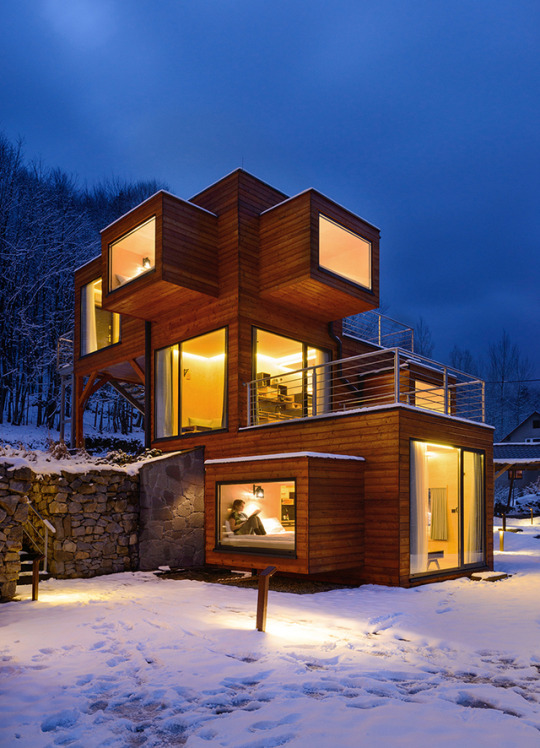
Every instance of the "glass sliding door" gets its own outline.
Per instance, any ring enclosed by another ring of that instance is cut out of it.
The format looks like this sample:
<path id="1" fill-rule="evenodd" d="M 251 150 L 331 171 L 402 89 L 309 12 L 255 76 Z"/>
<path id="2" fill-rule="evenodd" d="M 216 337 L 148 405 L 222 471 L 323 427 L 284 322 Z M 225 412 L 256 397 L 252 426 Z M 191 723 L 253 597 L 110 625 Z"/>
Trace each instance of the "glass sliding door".
<path id="1" fill-rule="evenodd" d="M 483 528 L 484 484 L 483 480 L 484 472 L 484 456 L 478 453 L 463 450 L 463 484 L 464 560 L 464 564 L 477 564 L 482 562 L 484 557 Z"/>
<path id="2" fill-rule="evenodd" d="M 484 475 L 482 454 L 445 445 L 412 440 L 410 455 L 410 570 L 413 575 L 460 568 L 465 565 L 482 563 L 484 559 L 483 540 Z"/>

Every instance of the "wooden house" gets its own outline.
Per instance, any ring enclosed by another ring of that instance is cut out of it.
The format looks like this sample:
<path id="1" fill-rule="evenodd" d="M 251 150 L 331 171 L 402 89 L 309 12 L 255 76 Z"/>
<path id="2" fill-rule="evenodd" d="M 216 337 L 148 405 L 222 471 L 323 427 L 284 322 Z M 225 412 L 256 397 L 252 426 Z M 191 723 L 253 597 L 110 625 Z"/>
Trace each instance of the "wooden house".
<path id="1" fill-rule="evenodd" d="M 354 333 L 354 323 L 379 306 L 379 229 L 314 190 L 289 197 L 240 169 L 186 201 L 161 190 L 102 231 L 102 255 L 76 272 L 75 383 L 75 431 L 78 446 L 84 444 L 83 411 L 89 397 L 107 382 L 126 394 L 144 388 L 147 445 L 170 451 L 204 447 L 206 564 L 258 570 L 272 563 L 282 572 L 327 579 L 405 586 L 462 575 L 492 566 L 492 428 L 483 423 L 483 383 L 381 338 L 381 320 L 375 318 L 376 338 Z M 266 535 L 234 533 L 229 522 L 232 504 L 242 499 L 246 515 L 258 510 Z"/>

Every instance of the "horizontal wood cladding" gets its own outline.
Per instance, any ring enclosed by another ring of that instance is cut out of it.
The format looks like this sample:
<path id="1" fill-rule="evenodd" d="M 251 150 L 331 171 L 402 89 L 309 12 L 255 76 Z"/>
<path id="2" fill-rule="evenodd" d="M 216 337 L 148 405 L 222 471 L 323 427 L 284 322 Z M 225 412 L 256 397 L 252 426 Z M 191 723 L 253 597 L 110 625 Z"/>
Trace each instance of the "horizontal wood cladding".
<path id="1" fill-rule="evenodd" d="M 218 257 L 218 228 L 216 216 L 190 203 L 178 199 L 166 193 L 163 197 L 162 232 L 162 280 L 211 296 L 217 296 L 219 292 Z"/>
<path id="2" fill-rule="evenodd" d="M 207 465 L 205 485 L 206 561 L 212 564 L 230 565 L 233 556 L 235 568 L 262 568 L 272 562 L 281 571 L 303 574 L 335 571 L 339 569 L 360 567 L 363 560 L 363 461 L 297 457 Z M 244 553 L 231 553 L 227 549 L 215 549 L 216 483 L 223 482 L 255 483 L 291 478 L 296 479 L 296 558 Z"/>
<path id="3" fill-rule="evenodd" d="M 270 299 L 286 307 L 308 311 L 317 318 L 330 321 L 378 307 L 379 281 L 379 231 L 372 226 L 313 190 L 308 190 L 264 212 L 260 218 L 260 293 L 262 298 Z M 372 244 L 372 290 L 365 289 L 352 282 L 321 269 L 318 264 L 319 230 L 319 217 L 321 213 L 363 237 Z"/>
<path id="4" fill-rule="evenodd" d="M 219 290 L 217 232 L 217 217 L 198 207 L 164 192 L 160 192 L 102 231 L 103 308 L 147 320 L 155 321 L 170 314 L 171 309 L 188 309 L 210 296 L 216 297 Z M 152 217 L 156 218 L 155 268 L 114 290 L 109 292 L 110 261 L 109 252 L 110 245 Z"/>

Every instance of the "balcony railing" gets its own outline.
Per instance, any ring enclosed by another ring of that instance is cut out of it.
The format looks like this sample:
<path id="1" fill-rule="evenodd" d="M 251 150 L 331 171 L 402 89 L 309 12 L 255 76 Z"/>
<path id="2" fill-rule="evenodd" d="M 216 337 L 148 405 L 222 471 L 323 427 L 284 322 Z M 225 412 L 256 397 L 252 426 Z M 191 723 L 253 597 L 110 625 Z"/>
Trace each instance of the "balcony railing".
<path id="1" fill-rule="evenodd" d="M 414 333 L 413 329 L 393 319 L 372 310 L 364 313 L 343 319 L 343 333 L 354 338 L 387 348 L 399 348 L 410 351 L 414 351 Z"/>
<path id="2" fill-rule="evenodd" d="M 485 417 L 484 382 L 467 374 L 398 348 L 392 348 L 374 352 L 272 376 L 263 372 L 259 373 L 257 379 L 247 383 L 248 421 L 250 426 L 281 422 L 324 415 L 345 413 L 399 403 L 464 419 L 483 422 Z"/>

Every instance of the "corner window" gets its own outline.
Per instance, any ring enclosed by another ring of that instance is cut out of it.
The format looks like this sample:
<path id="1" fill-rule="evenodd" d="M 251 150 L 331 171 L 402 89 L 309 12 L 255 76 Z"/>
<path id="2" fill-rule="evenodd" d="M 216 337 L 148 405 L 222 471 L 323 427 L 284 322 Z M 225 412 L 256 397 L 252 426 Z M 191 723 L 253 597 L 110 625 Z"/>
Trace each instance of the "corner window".
<path id="1" fill-rule="evenodd" d="M 110 270 L 109 287 L 111 291 L 120 287 L 155 268 L 156 219 L 153 217 L 119 239 L 109 245 L 109 262 Z"/>
<path id="2" fill-rule="evenodd" d="M 410 569 L 412 575 L 455 569 L 470 565 L 478 565 L 484 563 L 484 529 L 483 525 L 484 507 L 484 454 L 440 444 L 412 441 L 410 457 Z"/>
<path id="3" fill-rule="evenodd" d="M 102 309 L 102 278 L 96 280 L 81 287 L 81 312 L 80 321 L 81 355 L 86 355 L 119 342 L 120 338 L 120 315 Z"/>
<path id="4" fill-rule="evenodd" d="M 248 553 L 252 552 L 291 555 L 295 550 L 296 520 L 296 480 L 291 480 L 267 481 L 254 480 L 247 483 L 221 483 L 217 485 L 217 509 L 218 547 L 225 549 L 231 549 Z"/>
<path id="5" fill-rule="evenodd" d="M 319 214 L 319 263 L 320 267 L 368 289 L 372 288 L 371 266 L 372 246 L 370 242 L 328 218 Z"/>
<path id="6" fill-rule="evenodd" d="M 155 438 L 161 438 L 226 428 L 226 330 L 223 328 L 212 332 L 157 351 L 155 361 Z"/>

